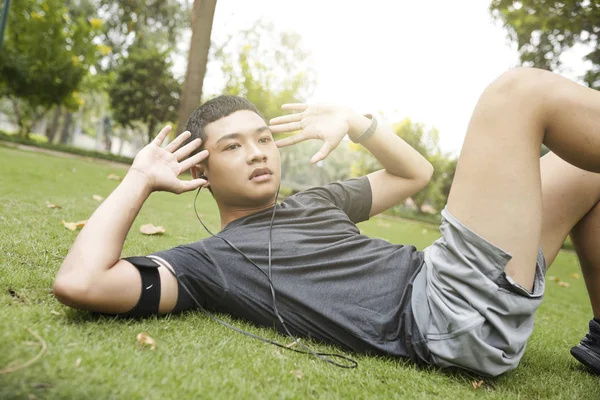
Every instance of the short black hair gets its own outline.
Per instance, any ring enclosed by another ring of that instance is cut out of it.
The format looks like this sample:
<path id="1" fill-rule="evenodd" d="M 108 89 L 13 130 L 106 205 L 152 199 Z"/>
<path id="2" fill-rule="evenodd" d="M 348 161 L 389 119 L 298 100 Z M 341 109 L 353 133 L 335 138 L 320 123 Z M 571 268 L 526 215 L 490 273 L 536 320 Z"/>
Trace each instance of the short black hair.
<path id="1" fill-rule="evenodd" d="M 200 106 L 191 114 L 186 123 L 184 131 L 190 131 L 191 136 L 186 142 L 186 144 L 197 138 L 202 139 L 203 143 L 206 141 L 205 127 L 209 124 L 232 114 L 237 111 L 246 110 L 254 112 L 264 120 L 264 118 L 254 105 L 253 103 L 243 97 L 231 95 L 221 95 L 206 102 Z M 201 148 L 197 149 L 192 155 L 196 154 L 204 147 L 202 144 Z"/>

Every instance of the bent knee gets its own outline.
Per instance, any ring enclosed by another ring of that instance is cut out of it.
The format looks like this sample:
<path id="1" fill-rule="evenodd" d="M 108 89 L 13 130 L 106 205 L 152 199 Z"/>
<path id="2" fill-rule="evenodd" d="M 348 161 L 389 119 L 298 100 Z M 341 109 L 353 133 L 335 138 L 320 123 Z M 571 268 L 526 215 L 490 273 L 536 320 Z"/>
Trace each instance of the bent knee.
<path id="1" fill-rule="evenodd" d="M 501 98 L 505 103 L 522 108 L 523 104 L 530 105 L 535 105 L 547 99 L 549 91 L 552 90 L 552 82 L 555 78 L 555 74 L 545 70 L 534 68 L 522 67 L 518 67 L 509 70 L 503 73 L 486 88 L 482 96 Z"/>

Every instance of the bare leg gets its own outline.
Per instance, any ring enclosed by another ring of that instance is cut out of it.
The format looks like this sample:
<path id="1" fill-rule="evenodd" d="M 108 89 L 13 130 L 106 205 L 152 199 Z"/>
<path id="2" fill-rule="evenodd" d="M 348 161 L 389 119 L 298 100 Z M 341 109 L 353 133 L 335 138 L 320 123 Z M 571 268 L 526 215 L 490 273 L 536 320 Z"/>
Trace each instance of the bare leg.
<path id="1" fill-rule="evenodd" d="M 540 160 L 541 167 L 543 208 L 541 243 L 548 266 L 552 263 L 559 251 L 565 238 L 570 232 L 581 266 L 595 318 L 600 318 L 600 248 L 598 244 L 600 232 L 600 174 L 584 171 L 565 162 L 550 152 Z"/>
<path id="2" fill-rule="evenodd" d="M 539 150 L 542 141 L 563 160 L 580 168 L 596 172 L 600 171 L 600 93 L 577 84 L 567 79 L 546 71 L 520 68 L 506 73 L 488 87 L 482 95 L 472 116 L 448 201 L 448 210 L 465 225 L 494 244 L 502 248 L 513 256 L 504 271 L 525 288 L 532 289 L 538 247 L 542 239 L 542 182 L 540 173 Z"/>
<path id="3" fill-rule="evenodd" d="M 541 160 L 543 211 L 541 242 L 548 264 L 552 263 L 568 232 L 570 231 L 580 262 L 595 318 L 600 317 L 600 249 L 597 238 L 600 232 L 600 174 L 585 171 L 571 165 L 550 153 Z M 595 321 L 589 321 L 589 332 L 578 345 L 571 348 L 571 354 L 579 361 L 596 373 L 600 373 L 600 325 Z"/>
<path id="4" fill-rule="evenodd" d="M 591 210 L 585 216 L 574 228 L 570 234 L 578 256 L 595 318 L 600 320 L 600 247 L 597 240 L 600 236 L 600 207 L 598 204 Z"/>
<path id="5" fill-rule="evenodd" d="M 569 164 L 551 152 L 540 159 L 542 186 L 542 226 L 540 243 L 546 259 L 547 265 L 551 265 L 559 251 L 565 239 L 582 219 L 586 219 L 589 211 L 595 207 L 600 200 L 600 174 L 586 171 Z M 598 222 L 600 231 L 600 219 Z"/>

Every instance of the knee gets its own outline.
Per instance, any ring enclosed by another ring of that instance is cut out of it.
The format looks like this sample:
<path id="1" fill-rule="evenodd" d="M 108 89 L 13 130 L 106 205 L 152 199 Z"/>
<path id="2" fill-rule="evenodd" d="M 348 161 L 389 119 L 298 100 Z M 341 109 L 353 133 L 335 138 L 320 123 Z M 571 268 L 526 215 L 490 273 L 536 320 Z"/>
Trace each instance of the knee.
<path id="1" fill-rule="evenodd" d="M 501 97 L 512 104 L 519 103 L 526 101 L 530 104 L 532 104 L 547 97 L 544 92 L 552 88 L 551 82 L 554 74 L 548 71 L 535 68 L 519 67 L 507 71 L 502 74 L 485 89 L 484 95 L 497 97 Z"/>
<path id="2" fill-rule="evenodd" d="M 76 308 L 84 308 L 87 302 L 88 288 L 86 282 L 78 277 L 70 275 L 65 276 L 60 276 L 55 279 L 53 286 L 53 292 L 58 301 L 65 305 Z"/>

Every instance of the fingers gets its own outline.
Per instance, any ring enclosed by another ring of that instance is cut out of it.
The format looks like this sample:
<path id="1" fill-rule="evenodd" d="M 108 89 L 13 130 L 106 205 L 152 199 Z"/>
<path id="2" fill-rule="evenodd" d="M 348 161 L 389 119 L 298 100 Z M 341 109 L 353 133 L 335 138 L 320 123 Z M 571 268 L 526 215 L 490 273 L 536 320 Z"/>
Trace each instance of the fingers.
<path id="1" fill-rule="evenodd" d="M 279 125 L 271 126 L 269 127 L 270 129 L 273 134 L 280 133 L 297 131 L 302 129 L 302 122 L 300 121 L 298 122 L 292 122 Z"/>
<path id="2" fill-rule="evenodd" d="M 191 134 L 189 131 L 185 131 L 175 138 L 166 148 L 167 151 L 172 152 L 173 152 L 191 136 Z"/>
<path id="3" fill-rule="evenodd" d="M 297 114 L 292 114 L 281 116 L 274 118 L 269 121 L 270 125 L 275 125 L 292 122 L 296 122 L 301 121 L 302 117 L 302 113 L 295 113 Z"/>
<path id="4" fill-rule="evenodd" d="M 162 143 L 171 130 L 173 128 L 169 125 L 168 125 L 164 127 L 155 138 L 153 141 L 154 144 L 160 147 Z"/>
<path id="5" fill-rule="evenodd" d="M 180 189 L 179 193 L 187 192 L 193 190 L 194 190 L 206 184 L 208 182 L 204 179 L 198 178 L 199 179 L 195 179 L 188 181 L 186 181 L 180 180 Z"/>
<path id="6" fill-rule="evenodd" d="M 201 139 L 194 139 L 194 140 L 187 144 L 183 147 L 173 153 L 178 161 L 180 161 L 186 157 L 190 154 L 195 150 L 200 147 L 201 143 Z"/>
<path id="7" fill-rule="evenodd" d="M 289 137 L 278 140 L 275 143 L 278 148 L 286 147 L 287 146 L 296 144 L 306 140 L 309 139 L 305 134 L 301 133 L 297 134 Z"/>
<path id="8" fill-rule="evenodd" d="M 329 142 L 325 142 L 321 148 L 311 159 L 311 163 L 315 164 L 316 163 L 326 158 L 331 152 L 334 148 L 334 146 Z"/>
<path id="9" fill-rule="evenodd" d="M 189 169 L 193 166 L 200 164 L 203 160 L 207 158 L 209 154 L 208 150 L 203 150 L 197 154 L 187 159 L 180 163 L 181 170 L 179 171 L 183 172 Z"/>

